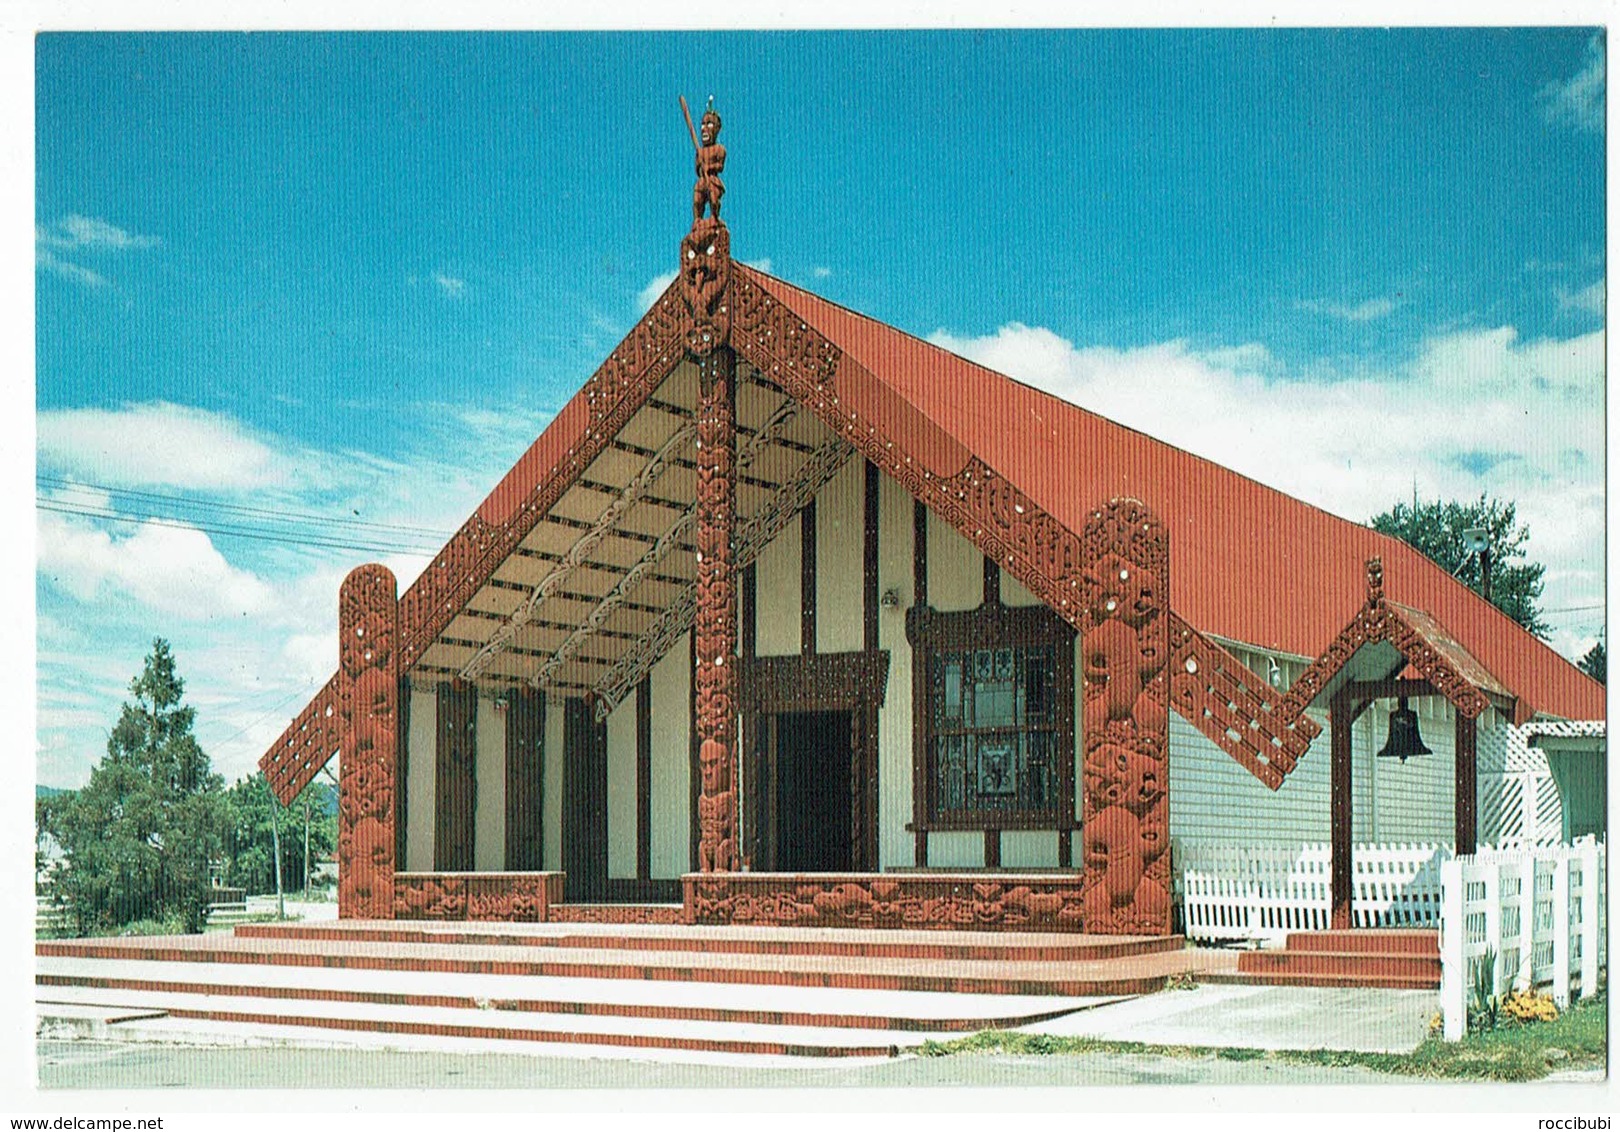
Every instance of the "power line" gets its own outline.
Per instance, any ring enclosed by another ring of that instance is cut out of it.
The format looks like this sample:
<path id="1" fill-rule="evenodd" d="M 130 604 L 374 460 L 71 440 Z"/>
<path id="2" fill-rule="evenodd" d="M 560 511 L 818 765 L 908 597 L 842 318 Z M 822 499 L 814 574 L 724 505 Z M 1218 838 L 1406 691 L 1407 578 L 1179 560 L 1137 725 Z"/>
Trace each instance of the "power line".
<path id="1" fill-rule="evenodd" d="M 403 524 L 375 522 L 353 518 L 221 502 L 194 497 L 128 489 L 40 474 L 36 476 L 36 485 L 82 494 L 105 493 L 152 501 L 238 514 L 381 531 L 425 535 L 439 539 L 448 539 L 452 533 L 444 530 Z"/>
<path id="2" fill-rule="evenodd" d="M 439 547 L 381 542 L 341 541 L 337 538 L 301 536 L 296 533 L 261 527 L 254 528 L 199 521 L 185 521 L 158 516 L 135 516 L 104 508 L 68 504 L 45 499 L 36 499 L 36 508 L 44 511 L 138 525 L 147 523 L 184 530 L 196 530 L 228 537 L 329 549 L 384 553 L 397 553 L 430 557 L 438 553 Z"/>

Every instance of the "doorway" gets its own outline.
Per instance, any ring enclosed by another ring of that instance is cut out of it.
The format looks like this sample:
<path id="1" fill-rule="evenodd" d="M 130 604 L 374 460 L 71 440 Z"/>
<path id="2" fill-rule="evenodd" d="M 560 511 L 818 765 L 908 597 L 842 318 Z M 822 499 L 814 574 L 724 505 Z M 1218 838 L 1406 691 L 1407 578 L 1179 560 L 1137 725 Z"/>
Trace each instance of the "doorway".
<path id="1" fill-rule="evenodd" d="M 856 799 L 851 713 L 847 711 L 784 712 L 775 717 L 776 749 L 771 801 L 775 870 L 785 872 L 845 872 L 853 870 L 852 811 Z"/>

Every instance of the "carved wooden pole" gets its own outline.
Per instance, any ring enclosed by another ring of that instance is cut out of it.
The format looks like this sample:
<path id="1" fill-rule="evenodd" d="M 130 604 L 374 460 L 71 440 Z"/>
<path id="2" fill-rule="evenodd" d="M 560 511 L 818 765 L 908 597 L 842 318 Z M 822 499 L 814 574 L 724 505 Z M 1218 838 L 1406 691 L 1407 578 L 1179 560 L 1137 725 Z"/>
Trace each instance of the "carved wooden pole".
<path id="1" fill-rule="evenodd" d="M 1083 843 L 1085 872 L 1083 905 L 1086 931 L 1101 934 L 1168 934 L 1170 929 L 1170 863 L 1168 851 L 1169 541 L 1167 528 L 1141 502 L 1117 498 L 1093 513 L 1081 536 L 1081 573 L 1087 625 L 1083 632 Z"/>
<path id="2" fill-rule="evenodd" d="M 397 581 L 386 567 L 370 563 L 351 572 L 342 585 L 339 598 L 341 713 L 339 828 L 339 916 L 346 918 L 393 918 L 395 861 L 394 788 L 399 690 L 397 640 L 398 624 Z"/>
<path id="3" fill-rule="evenodd" d="M 702 793 L 699 799 L 699 863 L 701 871 L 727 871 L 737 866 L 736 691 L 737 600 L 733 556 L 735 516 L 735 354 L 728 348 L 720 348 L 698 359 L 700 393 L 697 414 L 696 484 L 697 550 L 696 610 L 694 619 L 696 715 Z"/>

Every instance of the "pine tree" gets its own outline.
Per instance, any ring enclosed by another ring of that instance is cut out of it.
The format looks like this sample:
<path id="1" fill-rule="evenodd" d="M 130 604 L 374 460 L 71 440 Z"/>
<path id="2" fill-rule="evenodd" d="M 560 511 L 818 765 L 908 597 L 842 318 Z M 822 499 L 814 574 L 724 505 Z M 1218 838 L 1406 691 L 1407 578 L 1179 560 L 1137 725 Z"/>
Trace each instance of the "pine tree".
<path id="1" fill-rule="evenodd" d="M 89 782 L 66 802 L 50 809 L 49 821 L 66 858 L 57 884 L 75 929 L 82 935 L 145 920 L 167 922 L 185 931 L 200 932 L 207 914 L 210 860 L 220 855 L 227 818 L 221 781 L 192 733 L 195 710 L 183 704 L 184 685 L 167 642 L 158 638 L 130 690 L 134 701 L 125 703 L 109 738 L 106 757 L 93 769 Z"/>

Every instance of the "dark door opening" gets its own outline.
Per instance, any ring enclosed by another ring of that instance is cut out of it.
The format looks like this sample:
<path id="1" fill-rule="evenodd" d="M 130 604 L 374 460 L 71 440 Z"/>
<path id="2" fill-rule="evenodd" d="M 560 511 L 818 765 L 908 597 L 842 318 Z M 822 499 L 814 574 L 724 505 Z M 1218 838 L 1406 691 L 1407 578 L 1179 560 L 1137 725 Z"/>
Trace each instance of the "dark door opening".
<path id="1" fill-rule="evenodd" d="M 854 869 L 851 840 L 854 793 L 851 713 L 844 711 L 782 713 L 775 718 L 776 746 L 774 793 L 774 868 L 784 872 L 840 872 Z"/>
<path id="2" fill-rule="evenodd" d="M 607 819 L 606 726 L 596 721 L 589 705 L 582 699 L 570 699 L 566 702 L 564 735 L 562 865 L 565 872 L 564 899 L 570 903 L 604 901 L 607 887 Z"/>

